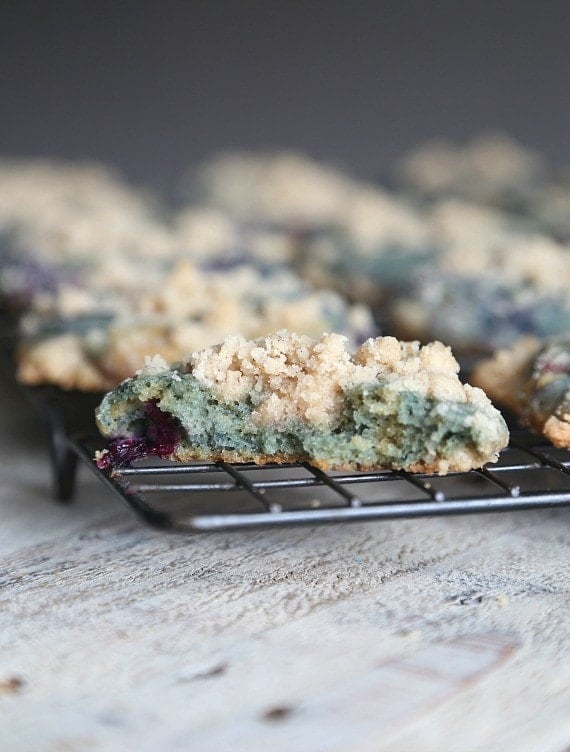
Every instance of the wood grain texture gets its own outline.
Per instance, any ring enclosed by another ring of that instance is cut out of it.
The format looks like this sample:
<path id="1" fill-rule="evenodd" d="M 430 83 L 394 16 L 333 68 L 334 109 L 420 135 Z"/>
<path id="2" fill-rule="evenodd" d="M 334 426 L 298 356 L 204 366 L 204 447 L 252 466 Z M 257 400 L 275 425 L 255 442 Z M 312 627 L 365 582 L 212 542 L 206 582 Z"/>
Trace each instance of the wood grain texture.
<path id="1" fill-rule="evenodd" d="M 570 744 L 569 513 L 549 511 L 463 518 L 365 523 L 345 526 L 222 533 L 192 537 L 162 534 L 144 527 L 93 478 L 82 476 L 80 500 L 68 508 L 52 504 L 45 489 L 49 476 L 35 416 L 8 391 L 0 401 L 0 447 L 3 459 L 0 509 L 0 751 L 150 750 L 275 750 L 355 750 L 362 752 L 478 751 L 561 752 Z"/>

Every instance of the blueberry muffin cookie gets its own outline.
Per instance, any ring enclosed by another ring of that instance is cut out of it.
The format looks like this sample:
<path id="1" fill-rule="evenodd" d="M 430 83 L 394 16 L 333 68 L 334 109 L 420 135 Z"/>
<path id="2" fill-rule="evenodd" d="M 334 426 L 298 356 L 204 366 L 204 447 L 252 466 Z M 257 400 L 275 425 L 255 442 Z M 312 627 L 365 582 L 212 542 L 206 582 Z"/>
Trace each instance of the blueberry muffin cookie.
<path id="1" fill-rule="evenodd" d="M 502 134 L 487 134 L 475 138 L 463 146 L 444 139 L 430 141 L 414 149 L 396 165 L 396 175 L 401 184 L 412 193 L 422 198 L 432 199 L 444 196 L 454 196 L 516 211 L 524 210 L 530 194 L 543 177 L 545 170 L 544 162 L 540 155 Z"/>
<path id="2" fill-rule="evenodd" d="M 169 362 L 180 360 L 186 353 L 206 347 L 234 333 L 254 338 L 287 326 L 314 337 L 332 328 L 348 336 L 354 347 L 377 331 L 370 311 L 362 304 L 349 305 L 336 292 L 313 289 L 293 273 L 280 268 L 261 270 L 248 264 L 227 270 L 205 270 L 187 261 L 178 263 L 167 278 L 155 280 L 154 287 L 132 296 L 117 296 L 114 308 L 113 298 L 105 297 L 108 307 L 104 309 L 102 297 L 71 299 L 70 307 L 55 316 L 35 315 L 23 319 L 23 337 L 19 351 L 18 379 L 27 384 L 53 383 L 66 389 L 104 390 L 110 388 L 142 366 L 146 355 L 158 354 Z"/>
<path id="3" fill-rule="evenodd" d="M 150 358 L 144 368 L 106 395 L 96 413 L 100 432 L 110 441 L 109 448 L 96 457 L 100 468 L 109 468 L 150 454 L 181 461 L 195 460 L 268 463 L 308 462 L 323 469 L 359 470 L 381 468 L 444 474 L 451 471 L 465 471 L 496 460 L 499 451 L 508 443 L 506 422 L 481 390 L 459 382 L 457 364 L 448 347 L 436 342 L 421 348 L 417 342 L 400 342 L 390 336 L 367 340 L 351 357 L 344 336 L 326 333 L 317 339 L 283 331 L 255 341 L 230 336 L 221 345 L 191 354 L 181 365 L 170 367 L 160 357 Z"/>
<path id="4" fill-rule="evenodd" d="M 518 235 L 509 237 L 500 242 L 475 245 L 461 254 L 460 249 L 441 251 L 436 268 L 426 269 L 411 278 L 409 288 L 392 305 L 392 319 L 399 336 L 425 339 L 438 338 L 465 352 L 489 353 L 498 348 L 508 346 L 526 334 L 545 337 L 567 332 L 570 325 L 570 249 L 548 238 Z"/>
<path id="5" fill-rule="evenodd" d="M 522 339 L 510 348 L 497 352 L 494 357 L 479 364 L 472 376 L 472 381 L 485 389 L 494 400 L 515 412 L 523 423 L 544 436 L 557 447 L 570 448 L 570 338 L 566 335 L 541 342 L 535 338 Z"/>
<path id="6" fill-rule="evenodd" d="M 379 305 L 389 292 L 399 287 L 412 271 L 422 268 L 434 260 L 435 249 L 426 223 L 420 212 L 402 200 L 379 188 L 363 185 L 353 192 L 347 199 L 329 228 L 307 239 L 303 255 L 298 260 L 303 275 L 315 284 L 333 287 L 355 299 L 364 300 L 373 305 Z"/>
<path id="7" fill-rule="evenodd" d="M 139 270 L 145 264 L 154 265 L 165 259 L 171 259 L 179 247 L 176 238 L 165 218 L 163 208 L 153 197 L 142 191 L 137 191 L 108 169 L 97 165 L 61 162 L 16 160 L 0 162 L 0 292 L 9 305 L 17 309 L 25 308 L 33 302 L 36 295 L 52 294 L 60 284 L 85 286 L 91 284 L 91 274 L 116 278 L 120 265 L 131 259 L 131 279 L 137 276 L 132 269 Z"/>
<path id="8" fill-rule="evenodd" d="M 201 167 L 195 179 L 194 191 L 205 203 L 219 208 L 238 221 L 250 225 L 287 229 L 288 233 L 313 231 L 329 225 L 334 221 L 355 185 L 351 179 L 334 168 L 324 165 L 296 152 L 261 153 L 257 152 L 235 152 L 218 155 Z"/>

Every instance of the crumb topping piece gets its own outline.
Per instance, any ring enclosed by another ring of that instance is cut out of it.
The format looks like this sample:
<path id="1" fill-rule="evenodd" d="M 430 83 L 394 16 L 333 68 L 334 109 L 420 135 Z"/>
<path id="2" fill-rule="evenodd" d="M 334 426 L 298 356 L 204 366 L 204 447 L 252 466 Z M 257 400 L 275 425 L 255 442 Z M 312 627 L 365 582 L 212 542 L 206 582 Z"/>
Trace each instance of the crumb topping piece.
<path id="1" fill-rule="evenodd" d="M 170 372 L 170 368 L 167 362 L 158 353 L 153 356 L 145 356 L 145 361 L 144 366 L 136 371 L 136 376 L 152 376 L 167 372 Z"/>
<path id="2" fill-rule="evenodd" d="M 358 384 L 372 383 L 380 379 L 389 381 L 391 386 L 399 391 L 413 391 L 437 399 L 476 403 L 487 400 L 481 391 L 461 384 L 457 376 L 459 367 L 449 348 L 438 342 L 421 347 L 418 342 L 400 342 L 391 336 L 367 340 L 351 358 L 346 337 L 336 334 L 326 334 L 316 340 L 283 330 L 262 340 L 253 341 L 238 337 L 229 337 L 220 345 L 190 355 L 185 364 L 197 380 L 213 391 L 224 402 L 237 402 L 249 396 L 258 405 L 253 418 L 262 423 L 281 423 L 298 418 L 319 425 L 331 424 L 336 420 L 342 407 L 343 393 Z"/>

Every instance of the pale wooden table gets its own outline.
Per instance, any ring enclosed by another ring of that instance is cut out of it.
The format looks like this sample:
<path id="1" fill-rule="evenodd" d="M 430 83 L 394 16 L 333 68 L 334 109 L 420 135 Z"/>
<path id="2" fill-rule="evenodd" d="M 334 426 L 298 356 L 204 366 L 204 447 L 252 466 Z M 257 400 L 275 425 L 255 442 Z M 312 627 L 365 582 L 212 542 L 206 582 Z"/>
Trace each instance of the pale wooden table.
<path id="1" fill-rule="evenodd" d="M 5 385 L 0 400 L 0 447 L 2 454 L 0 556 L 0 751 L 6 751 L 161 750 L 302 752 L 347 750 L 379 752 L 464 751 L 562 752 L 570 746 L 569 553 L 569 512 L 562 511 L 227 533 L 190 537 L 162 534 L 142 526 L 96 479 L 83 472 L 78 501 L 68 508 L 53 504 L 47 492 L 48 468 L 35 414 Z"/>

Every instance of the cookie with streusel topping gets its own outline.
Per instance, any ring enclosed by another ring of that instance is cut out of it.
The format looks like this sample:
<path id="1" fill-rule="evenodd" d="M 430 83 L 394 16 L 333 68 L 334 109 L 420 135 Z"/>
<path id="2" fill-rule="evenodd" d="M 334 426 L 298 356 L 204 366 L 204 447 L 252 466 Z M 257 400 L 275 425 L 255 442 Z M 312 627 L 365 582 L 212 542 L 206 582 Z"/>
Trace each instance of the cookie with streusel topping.
<path id="1" fill-rule="evenodd" d="M 472 376 L 472 382 L 485 389 L 493 399 L 509 408 L 518 415 L 522 423 L 542 434 L 557 447 L 570 448 L 570 337 L 564 336 L 541 342 L 536 338 L 527 338 L 519 341 L 511 348 L 498 351 L 494 357 L 479 364 Z"/>
<path id="2" fill-rule="evenodd" d="M 450 471 L 464 471 L 494 461 L 509 439 L 505 421 L 481 390 L 459 382 L 458 366 L 449 348 L 436 341 L 422 348 L 417 342 L 400 342 L 391 336 L 368 340 L 351 356 L 345 337 L 328 333 L 315 340 L 283 330 L 264 339 L 252 340 L 232 336 L 218 346 L 191 354 L 183 364 L 172 368 L 159 358 L 150 359 L 147 366 L 106 395 L 97 412 L 97 423 L 103 435 L 110 440 L 109 449 L 98 457 L 99 467 L 110 467 L 150 454 L 181 461 L 195 460 L 268 463 L 308 462 L 323 469 L 360 470 L 382 468 L 444 474 Z"/>
<path id="3" fill-rule="evenodd" d="M 169 362 L 180 360 L 186 353 L 206 347 L 232 334 L 259 337 L 281 328 L 291 328 L 314 337 L 332 328 L 348 336 L 354 347 L 377 331 L 370 312 L 365 305 L 347 303 L 334 291 L 314 290 L 293 273 L 282 268 L 262 269 L 247 264 L 224 270 L 205 270 L 189 262 L 180 262 L 166 278 L 155 280 L 154 286 L 143 291 L 139 295 L 105 296 L 75 297 L 60 301 L 59 316 L 30 315 L 23 320 L 23 338 L 19 350 L 19 379 L 28 384 L 52 383 L 64 388 L 102 391 L 111 388 L 143 365 L 146 354 L 158 354 Z M 102 300 L 111 304 L 106 311 Z M 84 308 L 72 308 L 79 303 Z"/>

